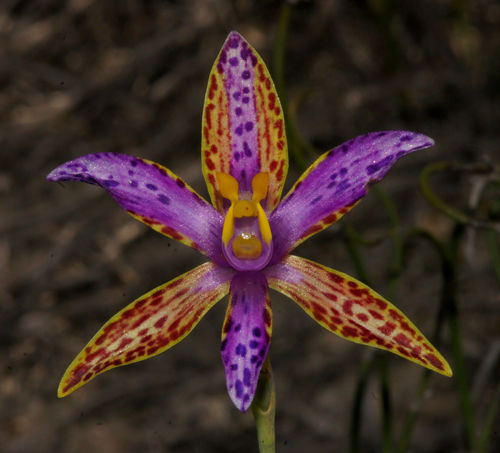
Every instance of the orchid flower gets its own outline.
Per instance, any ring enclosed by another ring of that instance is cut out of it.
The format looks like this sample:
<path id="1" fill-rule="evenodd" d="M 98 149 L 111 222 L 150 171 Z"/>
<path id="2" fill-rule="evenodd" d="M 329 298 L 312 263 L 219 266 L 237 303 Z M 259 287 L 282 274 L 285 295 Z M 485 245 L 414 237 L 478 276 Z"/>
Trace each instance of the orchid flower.
<path id="1" fill-rule="evenodd" d="M 353 277 L 289 253 L 299 244 L 341 218 L 366 194 L 370 186 L 381 179 L 398 159 L 414 151 L 433 146 L 433 140 L 421 134 L 404 131 L 382 131 L 359 136 L 321 155 L 305 172 L 280 203 L 280 198 L 288 167 L 288 155 L 283 113 L 273 82 L 261 58 L 239 33 L 230 32 L 210 72 L 202 120 L 202 167 L 212 204 L 208 202 L 171 171 L 152 161 L 123 154 L 109 153 L 90 154 L 62 164 L 47 176 L 50 181 L 80 181 L 101 186 L 131 215 L 158 232 L 192 247 L 208 257 L 209 261 L 141 296 L 112 317 L 96 334 L 69 366 L 59 385 L 58 396 L 68 395 L 101 373 L 115 367 L 137 362 L 161 353 L 185 338 L 212 307 L 229 292 L 230 298 L 222 330 L 221 351 L 228 393 L 238 409 L 245 412 L 253 400 L 260 371 L 268 353 L 272 331 L 272 313 L 268 290 L 273 289 L 285 294 L 324 328 L 348 340 L 387 350 L 444 375 L 451 376 L 449 364 L 403 313 L 377 293 Z"/>

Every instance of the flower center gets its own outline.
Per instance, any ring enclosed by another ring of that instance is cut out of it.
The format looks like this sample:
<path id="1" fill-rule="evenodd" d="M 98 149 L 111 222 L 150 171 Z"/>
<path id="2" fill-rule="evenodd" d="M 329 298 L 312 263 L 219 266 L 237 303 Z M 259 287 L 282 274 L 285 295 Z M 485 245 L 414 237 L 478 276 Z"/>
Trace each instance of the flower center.
<path id="1" fill-rule="evenodd" d="M 267 195 L 269 180 L 269 174 L 264 172 L 256 174 L 252 180 L 252 193 L 239 193 L 239 186 L 237 180 L 229 174 L 218 172 L 216 176 L 220 193 L 225 198 L 232 202 L 225 217 L 222 235 L 223 250 L 226 258 L 231 265 L 239 270 L 261 270 L 269 261 L 272 254 L 272 234 L 266 214 L 260 203 Z"/>

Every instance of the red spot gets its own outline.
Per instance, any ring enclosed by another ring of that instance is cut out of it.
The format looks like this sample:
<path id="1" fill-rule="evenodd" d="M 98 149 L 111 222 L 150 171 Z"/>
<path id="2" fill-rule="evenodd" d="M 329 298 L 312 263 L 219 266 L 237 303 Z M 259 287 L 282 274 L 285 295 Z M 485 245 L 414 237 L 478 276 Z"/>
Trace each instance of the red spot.
<path id="1" fill-rule="evenodd" d="M 147 343 L 150 339 L 151 341 L 152 336 L 151 334 L 145 336 L 139 341 L 142 343 Z"/>
<path id="2" fill-rule="evenodd" d="M 263 318 L 266 326 L 271 326 L 271 316 L 268 310 L 266 309 L 264 309 L 263 312 Z"/>
<path id="3" fill-rule="evenodd" d="M 357 288 L 359 289 L 352 289 L 350 290 L 351 294 L 355 296 L 360 298 L 364 295 L 366 295 L 368 294 L 368 290 L 366 289 L 361 289 Z"/>
<path id="4" fill-rule="evenodd" d="M 312 235 L 322 230 L 324 228 L 320 225 L 315 225 L 306 230 L 306 231 L 302 236 L 302 238 L 304 238 Z"/>
<path id="5" fill-rule="evenodd" d="M 137 303 L 133 306 L 137 309 L 141 307 L 146 304 L 147 300 L 148 299 L 142 299 L 137 302 L 135 302 Z"/>
<path id="6" fill-rule="evenodd" d="M 377 329 L 382 332 L 384 335 L 389 336 L 390 336 L 396 327 L 396 325 L 395 324 L 388 321 L 382 326 Z"/>
<path id="7" fill-rule="evenodd" d="M 372 309 L 369 309 L 368 311 L 374 318 L 378 320 L 382 320 L 383 319 L 383 315 L 382 315 L 378 312 Z"/>
<path id="8" fill-rule="evenodd" d="M 124 311 L 121 315 L 122 318 L 129 318 L 133 316 L 134 312 L 133 308 L 128 310 Z"/>
<path id="9" fill-rule="evenodd" d="M 280 115 L 281 111 L 280 107 L 278 106 L 276 106 L 274 110 L 274 111 L 277 116 Z"/>
<path id="10" fill-rule="evenodd" d="M 83 378 L 83 381 L 88 381 L 93 375 L 92 371 L 91 373 L 86 374 Z"/>
<path id="11" fill-rule="evenodd" d="M 425 354 L 424 357 L 425 358 L 436 368 L 440 370 L 444 370 L 444 366 L 442 362 L 437 358 L 435 354 L 429 353 L 430 354 Z"/>
<path id="12" fill-rule="evenodd" d="M 280 140 L 283 136 L 283 120 L 281 119 L 279 119 L 275 121 L 274 126 L 275 129 L 278 129 L 278 137 Z"/>
<path id="13" fill-rule="evenodd" d="M 398 352 L 399 352 L 403 355 L 407 357 L 410 356 L 409 352 L 407 350 L 400 346 L 397 347 Z"/>
<path id="14" fill-rule="evenodd" d="M 218 153 L 218 149 L 216 145 L 214 143 L 212 146 L 211 144 L 210 150 L 213 154 L 217 154 Z"/>
<path id="15" fill-rule="evenodd" d="M 353 305 L 353 301 L 349 299 L 347 301 L 346 299 L 342 306 L 344 313 L 345 313 L 349 316 L 353 316 L 352 305 Z"/>
<path id="16" fill-rule="evenodd" d="M 382 310 L 385 310 L 387 307 L 387 303 L 381 299 L 375 298 L 374 301 L 377 306 Z"/>
<path id="17" fill-rule="evenodd" d="M 172 228 L 165 225 L 161 228 L 161 232 L 168 236 L 172 237 L 174 239 L 178 240 L 182 240 L 183 238 L 183 236 L 173 229 Z"/>
<path id="18" fill-rule="evenodd" d="M 328 225 L 336 221 L 337 219 L 337 215 L 334 213 L 331 214 L 324 218 L 323 223 L 326 225 Z"/>
<path id="19" fill-rule="evenodd" d="M 148 328 L 145 328 L 138 332 L 138 336 L 142 336 L 141 337 L 145 335 L 146 335 L 147 331 L 148 333 Z"/>
<path id="20" fill-rule="evenodd" d="M 413 336 L 417 335 L 416 334 L 416 332 L 413 328 L 412 329 L 408 323 L 402 320 L 400 322 L 400 327 L 407 332 L 408 332 Z"/>
<path id="21" fill-rule="evenodd" d="M 206 164 L 209 169 L 209 170 L 213 171 L 215 169 L 215 165 L 211 159 L 207 158 L 206 157 L 205 162 Z"/>
<path id="22" fill-rule="evenodd" d="M 332 301 L 336 301 L 338 300 L 338 296 L 335 294 L 327 292 L 322 292 L 323 295 L 328 299 Z M 331 310 L 334 310 L 332 307 Z"/>
<path id="23" fill-rule="evenodd" d="M 276 160 L 272 160 L 274 161 L 271 161 L 269 169 L 270 169 L 270 172 L 274 172 L 276 170 L 278 163 Z"/>
<path id="24" fill-rule="evenodd" d="M 154 323 L 154 327 L 158 329 L 161 329 L 165 323 L 167 319 L 167 316 L 164 316 L 160 318 Z"/>
<path id="25" fill-rule="evenodd" d="M 209 128 L 206 126 L 204 126 L 203 131 L 205 139 L 208 145 L 210 143 L 209 136 Z"/>
<path id="26" fill-rule="evenodd" d="M 277 146 L 279 150 L 283 150 L 284 148 L 284 141 L 282 140 L 280 140 L 277 142 Z"/>
<path id="27" fill-rule="evenodd" d="M 136 329 L 138 327 L 150 318 L 150 315 L 148 314 L 142 316 L 132 324 L 130 328 L 132 329 Z"/>
<path id="28" fill-rule="evenodd" d="M 272 92 L 268 94 L 269 104 L 268 103 L 268 108 L 271 110 L 275 108 L 276 97 L 275 93 Z"/>
<path id="29" fill-rule="evenodd" d="M 277 181 L 281 181 L 283 179 L 284 173 L 284 168 L 285 162 L 286 161 L 282 160 L 280 166 L 280 167 L 277 173 L 276 172 L 276 177 Z"/>
<path id="30" fill-rule="evenodd" d="M 181 318 L 176 318 L 170 325 L 167 330 L 169 331 L 167 332 L 172 332 L 173 330 L 177 328 L 181 320 Z"/>
<path id="31" fill-rule="evenodd" d="M 367 314 L 363 313 L 360 313 L 355 316 L 361 321 L 364 322 L 368 322 L 369 320 L 369 316 Z"/>
<path id="32" fill-rule="evenodd" d="M 341 284 L 344 280 L 342 277 L 336 274 L 332 273 L 328 273 L 328 275 L 329 279 L 333 281 L 338 284 Z"/>
<path id="33" fill-rule="evenodd" d="M 398 333 L 394 338 L 395 341 L 399 344 L 406 347 L 410 347 L 411 340 L 405 335 L 402 333 Z"/>
<path id="34" fill-rule="evenodd" d="M 311 302 L 311 305 L 314 312 L 317 313 L 326 314 L 327 312 L 326 308 L 316 302 Z"/>
<path id="35" fill-rule="evenodd" d="M 257 67 L 259 79 L 260 82 L 264 82 L 265 76 L 263 68 L 263 66 L 260 62 L 259 65 Z"/>
<path id="36" fill-rule="evenodd" d="M 209 130 L 212 129 L 212 124 L 211 111 L 215 109 L 215 105 L 213 104 L 208 104 L 205 108 L 205 119 Z"/>
<path id="37" fill-rule="evenodd" d="M 217 82 L 216 78 L 214 74 L 212 74 L 209 88 L 208 97 L 211 100 L 213 100 L 214 94 L 214 90 L 215 92 L 218 88 Z"/>
<path id="38" fill-rule="evenodd" d="M 347 326 L 343 326 L 341 332 L 343 336 L 348 337 L 358 337 L 359 335 L 357 329 Z"/>
<path id="39" fill-rule="evenodd" d="M 151 299 L 150 304 L 151 306 L 155 306 L 160 304 L 162 302 L 163 298 L 160 294 L 160 296 L 156 296 L 156 295 Z"/>
<path id="40" fill-rule="evenodd" d="M 338 324 L 343 324 L 343 320 L 339 317 L 335 316 L 331 316 L 333 317 L 330 317 L 330 321 L 333 323 Z"/>

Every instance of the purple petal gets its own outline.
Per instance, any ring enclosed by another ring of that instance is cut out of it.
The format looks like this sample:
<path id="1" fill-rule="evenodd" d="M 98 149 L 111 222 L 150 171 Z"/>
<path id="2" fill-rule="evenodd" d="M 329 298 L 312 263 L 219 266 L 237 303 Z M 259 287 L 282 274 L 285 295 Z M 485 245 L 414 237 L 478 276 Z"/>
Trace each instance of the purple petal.
<path id="1" fill-rule="evenodd" d="M 424 135 L 406 131 L 382 131 L 359 136 L 323 154 L 301 177 L 271 215 L 269 219 L 274 241 L 274 256 L 271 263 L 276 263 L 287 253 L 310 236 L 322 230 L 340 218 L 354 206 L 367 192 L 371 184 L 382 179 L 391 167 L 398 159 L 411 152 L 429 147 L 434 144 L 433 140 Z"/>
<path id="2" fill-rule="evenodd" d="M 231 300 L 227 311 L 223 329 L 221 348 L 222 359 L 225 367 L 227 389 L 230 396 L 237 408 L 244 412 L 248 409 L 254 397 L 260 372 L 268 351 L 272 330 L 272 313 L 267 290 L 268 286 L 266 279 L 261 273 L 255 272 L 237 273 L 231 283 Z"/>
<path id="3" fill-rule="evenodd" d="M 53 170 L 46 178 L 50 181 L 79 181 L 101 186 L 130 214 L 159 232 L 177 240 L 200 251 L 218 263 L 227 265 L 222 255 L 221 245 L 222 217 L 218 212 L 183 181 L 167 169 L 153 162 L 123 154 L 109 153 L 100 153 L 83 156 L 65 163 Z"/>

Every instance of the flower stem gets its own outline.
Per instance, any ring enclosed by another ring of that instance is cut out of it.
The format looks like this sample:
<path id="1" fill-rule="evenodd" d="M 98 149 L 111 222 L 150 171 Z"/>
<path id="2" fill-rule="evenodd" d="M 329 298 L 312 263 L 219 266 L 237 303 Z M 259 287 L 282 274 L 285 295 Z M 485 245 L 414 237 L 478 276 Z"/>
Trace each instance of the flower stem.
<path id="1" fill-rule="evenodd" d="M 260 453 L 275 453 L 275 389 L 270 360 L 267 358 L 261 370 L 258 383 L 256 394 L 251 406 L 252 411 L 255 420 Z"/>

